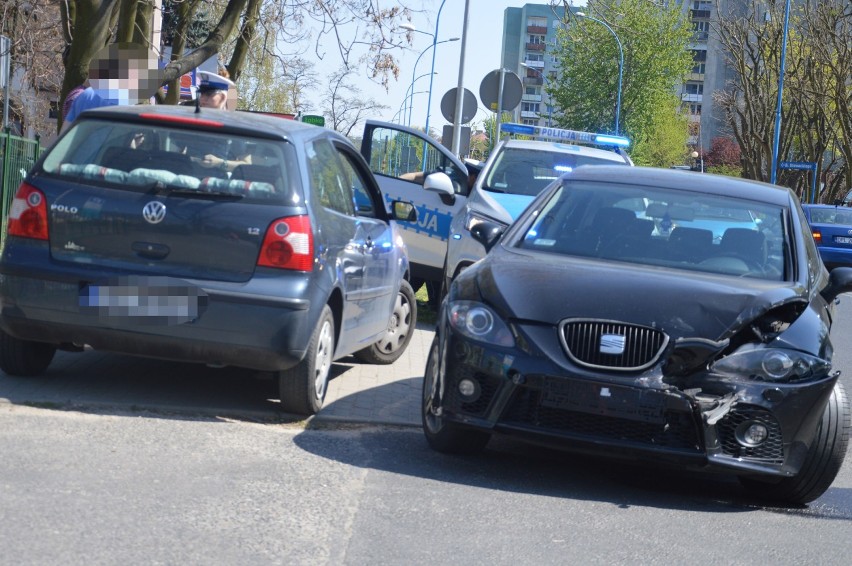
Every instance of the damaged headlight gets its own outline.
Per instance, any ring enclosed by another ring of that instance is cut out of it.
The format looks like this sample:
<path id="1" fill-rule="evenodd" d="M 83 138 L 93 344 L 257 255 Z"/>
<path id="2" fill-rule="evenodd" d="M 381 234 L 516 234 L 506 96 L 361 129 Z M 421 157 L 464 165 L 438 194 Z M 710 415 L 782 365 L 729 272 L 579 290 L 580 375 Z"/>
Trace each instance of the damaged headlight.
<path id="1" fill-rule="evenodd" d="M 508 325 L 501 319 L 488 307 L 484 304 L 472 301 L 454 301 L 449 304 L 449 320 L 453 328 L 467 337 L 505 347 L 513 347 L 515 342 Z"/>
<path id="2" fill-rule="evenodd" d="M 712 364 L 711 371 L 721 375 L 739 378 L 748 378 L 760 381 L 785 382 L 800 381 L 823 376 L 827 374 L 831 368 L 830 362 L 820 358 L 794 350 L 775 348 L 750 348 L 742 349 Z"/>

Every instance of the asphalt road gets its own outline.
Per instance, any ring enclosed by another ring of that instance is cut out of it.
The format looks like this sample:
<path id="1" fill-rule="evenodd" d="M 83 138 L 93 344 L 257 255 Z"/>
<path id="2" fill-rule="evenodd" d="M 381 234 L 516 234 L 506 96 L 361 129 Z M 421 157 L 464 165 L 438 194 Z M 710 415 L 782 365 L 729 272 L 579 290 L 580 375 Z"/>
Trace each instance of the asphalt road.
<path id="1" fill-rule="evenodd" d="M 67 362 L 60 373 L 28 383 L 1 376 L 0 409 L 0 564 L 429 564 L 440 563 L 499 564 L 688 564 L 704 560 L 719 564 L 848 564 L 852 546 L 852 458 L 849 454 L 837 480 L 822 498 L 802 509 L 767 508 L 752 499 L 731 479 L 592 460 L 503 440 L 494 441 L 483 455 L 450 457 L 430 451 L 417 427 L 348 423 L 341 419 L 305 423 L 283 421 L 269 406 L 270 383 L 233 374 L 88 352 Z M 846 370 L 842 379 L 852 392 L 852 295 L 844 297 L 833 333 L 836 366 Z M 372 377 L 375 367 L 344 363 L 336 366 L 338 384 Z M 407 393 L 415 396 L 418 360 L 408 359 L 399 374 Z M 231 398 L 229 411 L 204 411 L 202 405 L 210 396 Z M 109 374 L 111 381 L 92 380 L 91 371 Z"/>

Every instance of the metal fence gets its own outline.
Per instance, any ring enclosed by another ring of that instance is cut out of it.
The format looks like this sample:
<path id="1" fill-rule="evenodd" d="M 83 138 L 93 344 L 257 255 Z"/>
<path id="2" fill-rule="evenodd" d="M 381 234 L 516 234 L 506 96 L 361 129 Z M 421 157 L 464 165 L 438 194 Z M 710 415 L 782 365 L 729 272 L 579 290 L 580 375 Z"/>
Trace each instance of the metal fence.
<path id="1" fill-rule="evenodd" d="M 2 183 L 2 230 L 0 236 L 5 240 L 6 222 L 12 200 L 17 189 L 29 170 L 35 163 L 44 149 L 41 145 L 38 136 L 33 140 L 12 135 L 8 127 L 0 136 L 0 179 Z"/>

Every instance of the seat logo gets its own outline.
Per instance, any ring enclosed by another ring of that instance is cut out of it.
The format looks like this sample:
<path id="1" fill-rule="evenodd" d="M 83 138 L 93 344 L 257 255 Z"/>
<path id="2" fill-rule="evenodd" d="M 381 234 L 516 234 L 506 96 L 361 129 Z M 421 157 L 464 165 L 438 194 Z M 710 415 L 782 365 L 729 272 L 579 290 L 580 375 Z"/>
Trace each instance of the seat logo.
<path id="1" fill-rule="evenodd" d="M 600 346 L 599 350 L 601 354 L 618 355 L 622 355 L 625 350 L 625 345 L 626 341 L 625 336 L 613 334 L 603 334 L 601 337 Z"/>
<path id="2" fill-rule="evenodd" d="M 143 218 L 148 222 L 152 224 L 160 223 L 164 218 L 166 214 L 166 206 L 162 203 L 158 201 L 153 201 L 146 204 L 143 209 Z"/>

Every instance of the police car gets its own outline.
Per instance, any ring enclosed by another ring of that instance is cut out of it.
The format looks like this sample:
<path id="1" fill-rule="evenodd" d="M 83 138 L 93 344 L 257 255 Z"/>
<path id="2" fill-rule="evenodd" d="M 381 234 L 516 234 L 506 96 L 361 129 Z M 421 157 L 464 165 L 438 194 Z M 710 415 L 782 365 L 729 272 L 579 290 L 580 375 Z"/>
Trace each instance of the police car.
<path id="1" fill-rule="evenodd" d="M 412 287 L 416 290 L 425 282 L 432 300 L 438 297 L 452 218 L 464 207 L 471 187 L 469 179 L 470 169 L 449 150 L 421 131 L 392 123 L 368 120 L 365 125 L 361 152 L 378 182 L 387 203 L 400 200 L 414 204 L 417 209 L 417 222 L 401 224 L 403 239 L 409 251 Z"/>
<path id="2" fill-rule="evenodd" d="M 478 177 L 464 205 L 455 213 L 450 226 L 448 246 L 442 281 L 443 289 L 447 289 L 451 281 L 464 269 L 486 255 L 483 246 L 471 237 L 470 231 L 476 224 L 486 221 L 508 226 L 545 187 L 564 174 L 584 165 L 634 165 L 625 151 L 630 141 L 624 137 L 555 128 L 506 123 L 501 125 L 501 132 L 520 135 L 525 139 L 509 139 L 502 141 L 492 153 Z"/>

